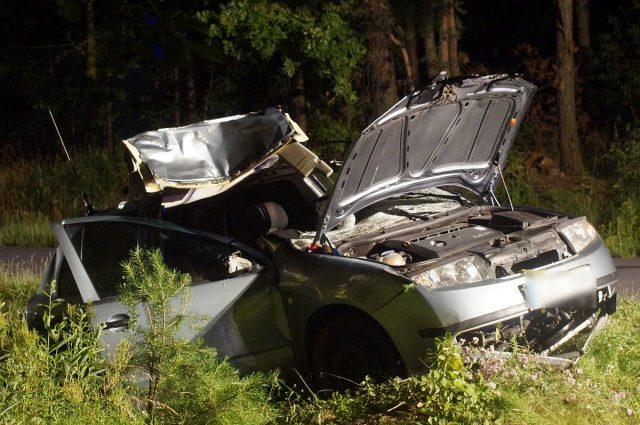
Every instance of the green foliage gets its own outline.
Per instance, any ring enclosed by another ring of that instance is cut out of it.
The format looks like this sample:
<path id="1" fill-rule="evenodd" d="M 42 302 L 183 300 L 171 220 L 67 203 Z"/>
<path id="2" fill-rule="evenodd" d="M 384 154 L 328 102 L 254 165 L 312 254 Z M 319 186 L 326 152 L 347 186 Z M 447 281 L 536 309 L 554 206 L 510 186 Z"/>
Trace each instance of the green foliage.
<path id="1" fill-rule="evenodd" d="M 148 251 L 139 249 L 133 251 L 130 259 L 123 264 L 124 280 L 120 293 L 120 299 L 129 309 L 133 322 L 133 350 L 132 365 L 149 380 L 143 399 L 150 423 L 229 424 L 246 423 L 257 424 L 269 422 L 273 409 L 268 403 L 266 385 L 275 379 L 275 375 L 254 374 L 241 378 L 236 370 L 226 361 L 218 359 L 215 349 L 203 346 L 202 342 L 192 343 L 177 337 L 178 331 L 190 320 L 195 320 L 187 314 L 189 275 L 181 273 L 165 265 L 159 250 Z"/>
<path id="2" fill-rule="evenodd" d="M 226 361 L 221 361 L 213 348 L 203 346 L 202 342 L 191 344 L 176 345 L 178 350 L 168 367 L 164 369 L 164 384 L 160 388 L 157 399 L 168 408 L 158 415 L 158 423 L 210 424 L 268 424 L 276 417 L 275 410 L 268 397 L 268 385 L 275 384 L 277 373 L 263 374 L 256 373 L 240 377 L 238 371 Z"/>
<path id="3" fill-rule="evenodd" d="M 220 41 L 227 55 L 237 60 L 251 63 L 270 60 L 277 58 L 281 62 L 284 75 L 291 78 L 304 63 L 312 64 L 311 70 L 331 82 L 333 92 L 348 102 L 354 102 L 357 98 L 351 84 L 352 77 L 364 55 L 365 50 L 359 35 L 352 28 L 349 21 L 349 15 L 353 10 L 352 2 L 334 3 L 307 3 L 293 7 L 285 4 L 263 0 L 234 0 L 222 5 L 217 14 L 210 11 L 198 12 L 199 19 L 210 24 L 209 35 L 212 40 Z"/>
<path id="4" fill-rule="evenodd" d="M 624 136 L 617 134 L 611 146 L 606 159 L 611 165 L 610 170 L 616 178 L 614 186 L 614 193 L 625 196 L 628 188 L 640 187 L 640 170 L 638 166 L 640 162 L 640 121 L 633 125 L 629 125 L 624 132 Z"/>
<path id="5" fill-rule="evenodd" d="M 611 322 L 603 333 L 596 339 L 589 349 L 588 355 L 582 365 L 587 371 L 593 369 L 594 377 L 602 374 L 605 382 L 609 383 L 612 388 L 630 391 L 630 395 L 635 395 L 634 399 L 628 400 L 635 408 L 635 412 L 640 412 L 640 395 L 637 386 L 640 381 L 640 347 L 637 340 L 637 336 L 640 329 L 640 303 L 636 301 L 622 301 L 617 312 L 610 318 Z"/>
<path id="6" fill-rule="evenodd" d="M 489 349 L 465 349 L 465 356 L 449 337 L 440 342 L 436 351 L 430 357 L 431 370 L 426 375 L 394 380 L 377 385 L 367 380 L 353 393 L 342 394 L 333 393 L 324 399 L 314 395 L 310 398 L 293 397 L 284 406 L 286 423 L 344 424 L 411 423 L 493 423 L 516 424 L 528 423 L 545 424 L 617 424 L 636 423 L 640 405 L 638 385 L 640 378 L 640 346 L 637 341 L 640 319 L 640 302 L 622 302 L 617 313 L 611 317 L 608 325 L 594 339 L 587 352 L 572 369 L 563 371 L 543 367 L 536 363 L 531 355 L 521 349 L 512 357 L 501 356 Z"/>
<path id="7" fill-rule="evenodd" d="M 465 350 L 465 356 L 450 336 L 440 342 L 428 359 L 431 368 L 428 374 L 376 384 L 367 379 L 354 393 L 304 396 L 293 392 L 283 403 L 266 397 L 265 385 L 274 382 L 260 374 L 241 378 L 227 362 L 221 362 L 212 349 L 177 340 L 173 365 L 163 369 L 163 382 L 158 393 L 156 423 L 220 423 L 224 424 L 283 423 L 347 424 L 410 423 L 458 423 L 617 424 L 636 423 L 640 408 L 640 347 L 637 337 L 640 327 L 640 302 L 623 301 L 604 329 L 594 339 L 586 353 L 571 370 L 563 371 L 541 368 L 525 352 L 510 358 L 492 355 L 488 349 L 480 361 Z M 45 323 L 51 332 L 47 338 L 29 330 L 19 313 L 27 297 L 36 285 L 37 278 L 24 271 L 1 270 L 0 276 L 0 326 L 0 418 L 3 423 L 125 424 L 151 422 L 134 395 L 144 390 L 134 385 L 129 374 L 132 363 L 130 345 L 125 342 L 108 362 L 100 356 L 99 331 L 90 328 L 86 313 L 77 308 L 69 310 L 66 321 L 55 324 L 45 315 Z M 280 415 L 274 415 L 279 402 Z"/>
<path id="8" fill-rule="evenodd" d="M 121 342 L 115 355 L 106 359 L 102 354 L 101 329 L 93 329 L 87 314 L 83 309 L 72 307 L 67 310 L 63 321 L 51 313 L 63 307 L 50 297 L 43 319 L 44 334 L 40 335 L 28 329 L 19 312 L 36 285 L 36 278 L 24 271 L 3 270 L 0 274 L 0 297 L 9 304 L 0 304 L 0 415 L 3 423 L 55 423 L 76 424 L 99 423 L 111 424 L 160 423 L 219 424 L 266 424 L 275 418 L 274 408 L 268 401 L 267 385 L 272 384 L 276 375 L 253 374 L 242 378 L 228 362 L 219 359 L 214 349 L 175 338 L 175 331 L 188 317 L 177 314 L 169 301 L 184 291 L 189 282 L 189 277 L 168 269 L 162 262 L 159 252 L 136 251 L 126 267 L 128 293 L 124 296 L 131 306 L 141 303 L 149 314 L 147 328 L 134 327 L 135 340 Z M 133 376 L 152 377 L 147 388 L 137 386 Z M 144 405 L 151 408 L 146 411 L 139 408 Z"/>
<path id="9" fill-rule="evenodd" d="M 89 319 L 85 311 L 77 306 L 67 306 L 66 316 L 61 320 L 53 314 L 56 303 L 50 295 L 48 305 L 43 316 L 44 327 L 45 333 L 43 337 L 44 346 L 50 355 L 49 359 L 54 373 L 51 378 L 59 381 L 63 385 L 78 380 L 79 389 L 83 392 L 100 383 L 101 376 L 106 369 L 106 364 L 101 355 L 102 349 L 100 342 L 101 329 L 92 329 Z"/>
<path id="10" fill-rule="evenodd" d="M 2 352 L 0 359 L 0 415 L 5 423 L 58 423 L 71 424 L 104 423 L 113 424 L 142 423 L 142 416 L 135 408 L 129 395 L 132 384 L 125 376 L 124 369 L 127 359 L 126 350 L 121 352 L 113 362 L 107 362 L 101 357 L 100 330 L 92 330 L 86 313 L 80 308 L 68 308 L 65 320 L 57 322 L 53 319 L 52 312 L 57 302 L 51 299 L 43 317 L 46 335 L 40 335 L 26 327 L 26 323 L 19 317 L 0 312 L 0 345 Z"/>
<path id="11" fill-rule="evenodd" d="M 640 0 L 631 0 L 619 5 L 618 10 L 607 17 L 607 29 L 595 37 L 593 48 L 589 53 L 590 64 L 589 71 L 586 75 L 592 91 L 586 101 L 594 112 L 593 116 L 602 121 L 604 125 L 609 125 L 613 122 L 618 124 L 638 121 L 640 112 L 635 109 L 640 103 L 640 76 L 637 71 L 640 66 L 640 8 Z"/>
<path id="12" fill-rule="evenodd" d="M 163 262 L 162 254 L 157 250 L 149 252 L 138 249 L 132 252 L 131 259 L 123 264 L 124 281 L 119 290 L 119 299 L 129 308 L 134 331 L 133 338 L 134 355 L 133 362 L 142 368 L 149 379 L 148 389 L 146 397 L 147 410 L 152 422 L 156 422 L 156 407 L 159 403 L 158 394 L 161 382 L 164 386 L 164 375 L 168 366 L 175 356 L 178 346 L 174 338 L 185 319 L 185 314 L 190 276 L 168 268 Z M 171 300 L 176 297 L 183 297 L 181 312 L 172 306 Z M 142 304 L 143 320 L 148 325 L 144 327 L 135 325 L 139 321 L 138 304 Z"/>
<path id="13" fill-rule="evenodd" d="M 376 384 L 368 379 L 353 393 L 333 393 L 327 398 L 315 397 L 306 401 L 296 398 L 286 406 L 287 410 L 286 423 L 348 424 L 353 423 L 378 423 L 383 421 L 401 423 L 452 424 L 456 423 L 473 424 L 492 424 L 497 418 L 491 407 L 497 395 L 485 383 L 481 375 L 474 372 L 465 366 L 461 349 L 450 335 L 436 343 L 436 350 L 428 355 L 427 359 L 430 369 L 427 374 L 403 379 L 397 378 L 381 384 Z"/>
<path id="14" fill-rule="evenodd" d="M 619 208 L 614 218 L 606 225 L 604 233 L 606 245 L 614 256 L 629 257 L 633 257 L 638 255 L 640 251 L 640 203 L 636 200 L 635 202 L 627 198 Z"/>
<path id="15" fill-rule="evenodd" d="M 637 165 L 640 161 L 640 130 L 636 129 L 628 130 L 626 138 L 617 138 L 606 158 L 613 179 L 606 181 L 599 181 L 595 179 L 588 179 L 579 182 L 565 181 L 559 176 L 553 187 L 544 187 L 549 183 L 544 178 L 530 176 L 525 165 L 525 153 L 522 146 L 516 145 L 510 155 L 509 162 L 503 173 L 514 205 L 530 205 L 586 217 L 596 227 L 614 256 L 631 257 L 640 254 L 640 197 L 627 189 L 640 186 L 640 175 Z M 500 183 L 496 193 L 506 206 L 506 193 Z"/>
<path id="16" fill-rule="evenodd" d="M 536 205 L 539 201 L 534 187 L 527 172 L 524 160 L 525 154 L 520 150 L 513 149 L 509 156 L 509 161 L 503 172 L 504 177 L 513 203 L 515 205 Z M 506 199 L 506 193 L 503 185 L 499 181 L 496 193 L 500 199 Z"/>
<path id="17" fill-rule="evenodd" d="M 480 376 L 474 377 L 463 363 L 462 351 L 450 335 L 437 343 L 437 351 L 431 354 L 430 369 L 429 373 L 420 379 L 420 390 L 425 394 L 422 401 L 417 403 L 418 412 L 429 416 L 427 423 L 441 424 L 454 423 L 492 423 L 495 417 L 488 407 L 490 403 L 495 397 L 490 388 L 486 386 Z"/>
<path id="18" fill-rule="evenodd" d="M 85 211 L 80 190 L 85 190 L 96 208 L 101 209 L 114 206 L 122 197 L 122 191 L 127 183 L 127 173 L 121 151 L 112 152 L 108 150 L 89 148 L 71 152 L 80 179 L 76 179 L 65 157 L 59 156 L 52 159 L 37 155 L 27 158 L 15 157 L 8 152 L 0 154 L 0 229 L 0 245 L 9 246 L 52 246 L 55 240 L 50 229 L 50 221 L 60 220 L 64 217 L 83 215 Z"/>

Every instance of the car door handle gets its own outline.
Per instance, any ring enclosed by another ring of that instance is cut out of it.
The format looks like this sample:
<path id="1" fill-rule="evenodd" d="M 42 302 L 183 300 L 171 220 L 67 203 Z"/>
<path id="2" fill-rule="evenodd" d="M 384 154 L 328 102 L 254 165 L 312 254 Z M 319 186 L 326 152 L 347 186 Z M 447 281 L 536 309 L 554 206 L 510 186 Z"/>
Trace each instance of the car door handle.
<path id="1" fill-rule="evenodd" d="M 130 316 L 126 314 L 122 313 L 123 314 L 117 314 L 112 316 L 108 318 L 107 322 L 105 324 L 105 329 L 109 329 L 113 331 L 118 331 L 126 329 L 130 320 Z"/>

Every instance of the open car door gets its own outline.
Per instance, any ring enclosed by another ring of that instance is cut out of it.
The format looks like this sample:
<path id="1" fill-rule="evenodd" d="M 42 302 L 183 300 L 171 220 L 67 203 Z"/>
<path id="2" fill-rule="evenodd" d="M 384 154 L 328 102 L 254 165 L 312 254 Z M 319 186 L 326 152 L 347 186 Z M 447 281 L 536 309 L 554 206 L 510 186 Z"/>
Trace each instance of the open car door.
<path id="1" fill-rule="evenodd" d="M 240 248 L 232 240 L 154 220 L 112 216 L 95 216 L 66 220 L 53 228 L 84 303 L 92 303 L 94 326 L 104 325 L 103 339 L 108 346 L 106 351 L 111 354 L 120 340 L 126 335 L 131 312 L 117 298 L 118 287 L 123 283 L 122 263 L 128 259 L 132 250 L 138 247 L 160 250 L 167 265 L 191 276 L 192 281 L 186 303 L 186 312 L 197 319 L 196 326 L 184 325 L 179 332 L 179 336 L 191 340 L 202 338 L 209 345 L 215 346 L 221 355 L 240 358 L 273 351 L 290 351 L 290 342 L 286 331 L 277 326 L 285 321 L 278 320 L 280 298 L 273 283 L 273 273 L 259 254 L 247 248 Z M 243 314 L 248 308 L 239 308 L 240 314 L 234 311 L 237 301 L 246 293 L 250 293 L 251 314 Z M 139 305 L 138 312 L 139 326 L 147 326 L 147 318 Z M 179 312 L 184 300 L 175 298 L 172 302 Z M 249 367 L 261 367 L 254 358 Z M 258 325 L 261 332 L 252 331 Z"/>

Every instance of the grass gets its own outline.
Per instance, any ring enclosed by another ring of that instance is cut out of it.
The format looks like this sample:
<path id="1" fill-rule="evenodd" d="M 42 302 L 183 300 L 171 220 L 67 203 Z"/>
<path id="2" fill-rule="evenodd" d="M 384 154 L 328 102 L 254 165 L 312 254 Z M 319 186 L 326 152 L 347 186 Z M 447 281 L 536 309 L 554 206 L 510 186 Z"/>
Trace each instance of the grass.
<path id="1" fill-rule="evenodd" d="M 495 380 L 500 395 L 497 407 L 501 412 L 505 423 L 570 424 L 626 424 L 637 423 L 640 412 L 640 344 L 637 339 L 640 328 L 640 303 L 627 301 L 621 303 L 619 311 L 611 317 L 610 322 L 594 340 L 587 352 L 571 370 L 563 372 L 541 369 L 531 365 L 508 364 Z"/>
<path id="2" fill-rule="evenodd" d="M 35 274 L 29 269 L 22 267 L 22 264 L 0 264 L 0 304 L 4 304 L 2 311 L 8 314 L 10 321 L 18 320 L 24 310 L 27 301 L 34 292 L 37 287 L 40 280 L 40 276 Z"/>
<path id="3" fill-rule="evenodd" d="M 607 224 L 603 233 L 605 238 L 606 243 L 613 255 L 624 257 L 631 257 L 638 256 L 640 248 L 640 203 L 631 199 L 627 199 L 619 209 L 619 213 Z"/>
<path id="4" fill-rule="evenodd" d="M 75 177 L 66 159 L 61 156 L 51 157 L 37 154 L 27 158 L 15 157 L 6 152 L 0 152 L 0 246 L 53 246 L 55 239 L 50 229 L 50 222 L 84 214 L 85 210 L 80 193 L 85 189 L 97 210 L 114 206 L 122 197 L 122 191 L 127 182 L 127 173 L 121 150 L 110 151 L 93 148 L 86 148 L 71 153 L 79 178 Z"/>
<path id="5" fill-rule="evenodd" d="M 506 182 L 514 205 L 525 205 L 545 208 L 585 217 L 594 225 L 605 242 L 612 255 L 623 257 L 633 257 L 640 254 L 640 197 L 633 191 L 625 190 L 612 182 L 586 176 L 578 178 L 559 175 L 546 175 L 538 173 L 530 173 L 524 163 L 526 154 L 521 152 L 513 152 L 507 167 L 504 172 Z M 507 200 L 503 185 L 499 184 L 497 189 L 498 199 Z M 628 187 L 633 187 L 632 182 L 627 182 Z"/>
<path id="6" fill-rule="evenodd" d="M 45 246 L 54 246 L 56 241 L 51 228 L 51 224 L 49 218 L 40 212 L 17 211 L 12 214 L 5 212 L 0 215 L 0 246 L 38 247 Z"/>
<path id="7" fill-rule="evenodd" d="M 640 302 L 624 301 L 571 371 L 544 370 L 534 363 L 514 358 L 506 360 L 493 358 L 476 365 L 461 362 L 464 353 L 457 346 L 445 341 L 432 358 L 436 365 L 429 374 L 394 380 L 381 384 L 366 382 L 354 393 L 304 396 L 280 387 L 280 397 L 271 399 L 268 410 L 271 423 L 359 424 L 444 423 L 458 419 L 461 423 L 550 424 L 627 424 L 638 423 L 640 408 Z M 125 398 L 132 391 L 127 381 L 121 378 L 104 381 L 100 378 L 100 391 L 107 391 L 109 396 L 98 409 L 88 410 L 88 406 L 97 403 L 90 388 L 85 396 L 77 392 L 82 383 L 74 378 L 58 388 L 41 382 L 43 370 L 65 370 L 64 359 L 38 365 L 48 358 L 32 347 L 37 343 L 37 337 L 26 329 L 21 313 L 28 298 L 37 285 L 39 277 L 17 265 L 0 269 L 0 301 L 3 305 L 1 314 L 0 349 L 3 353 L 19 352 L 23 356 L 35 356 L 21 362 L 11 359 L 35 380 L 24 381 L 32 391 L 28 395 L 30 404 L 19 404 L 25 412 L 31 412 L 28 406 L 53 407 L 41 417 L 61 417 L 56 409 L 72 404 L 74 421 L 78 423 L 89 417 L 109 422 L 139 422 L 144 419 Z M 0 389 L 0 400 L 16 400 L 5 387 Z M 7 361 L 6 353 L 0 363 Z M 77 330 L 70 335 L 78 337 Z M 274 420 L 274 411 L 280 412 Z"/>
<path id="8" fill-rule="evenodd" d="M 287 423 L 348 424 L 465 423 L 540 424 L 637 424 L 640 413 L 640 344 L 637 337 L 640 331 L 640 303 L 625 301 L 620 304 L 619 311 L 611 317 L 608 324 L 594 339 L 587 351 L 570 370 L 562 371 L 543 368 L 526 357 L 514 357 L 507 359 L 486 354 L 485 360 L 479 363 L 460 365 L 453 374 L 448 366 L 460 358 L 461 350 L 445 343 L 436 354 L 436 366 L 426 375 L 393 380 L 379 385 L 366 382 L 352 394 L 334 394 L 327 397 L 295 398 L 285 405 Z"/>

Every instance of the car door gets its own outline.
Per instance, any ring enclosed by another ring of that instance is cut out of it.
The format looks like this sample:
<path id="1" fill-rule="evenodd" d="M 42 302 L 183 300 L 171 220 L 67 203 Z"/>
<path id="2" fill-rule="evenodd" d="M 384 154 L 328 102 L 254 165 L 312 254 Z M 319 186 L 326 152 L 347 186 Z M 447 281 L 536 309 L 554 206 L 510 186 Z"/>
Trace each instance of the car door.
<path id="1" fill-rule="evenodd" d="M 202 337 L 208 345 L 215 345 L 221 355 L 240 358 L 275 350 L 291 351 L 287 330 L 282 328 L 278 315 L 280 299 L 273 283 L 273 272 L 264 258 L 247 248 L 241 248 L 228 239 L 153 220 L 122 217 L 87 217 L 67 220 L 53 227 L 83 301 L 92 303 L 94 325 L 105 324 L 103 338 L 108 347 L 106 352 L 113 352 L 118 342 L 128 334 L 129 310 L 117 299 L 118 288 L 123 282 L 122 263 L 128 259 L 132 248 L 159 248 L 167 265 L 191 276 L 187 305 L 188 313 L 199 320 L 196 326 L 185 325 L 179 332 L 179 336 L 191 340 Z M 234 313 L 247 310 L 237 306 L 238 301 L 240 306 L 254 305 L 252 323 Z M 146 326 L 146 315 L 139 314 L 139 326 Z M 175 298 L 172 302 L 178 310 L 184 300 Z M 249 363 L 258 369 L 262 365 L 254 359 Z M 255 328 L 264 328 L 256 333 Z M 230 263 L 236 264 L 230 270 Z"/>

